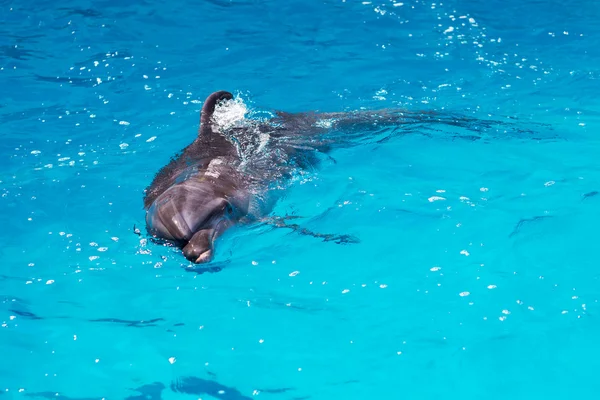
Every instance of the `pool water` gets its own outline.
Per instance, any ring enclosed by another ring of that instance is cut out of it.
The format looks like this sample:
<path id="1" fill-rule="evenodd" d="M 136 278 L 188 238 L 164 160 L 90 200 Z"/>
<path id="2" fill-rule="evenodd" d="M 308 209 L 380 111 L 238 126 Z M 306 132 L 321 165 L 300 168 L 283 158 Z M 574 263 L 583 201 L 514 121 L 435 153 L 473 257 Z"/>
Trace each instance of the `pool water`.
<path id="1" fill-rule="evenodd" d="M 0 2 L 0 208 L 0 257 L 0 398 L 119 399 L 314 399 L 593 398 L 600 388 L 595 373 L 600 365 L 598 235 L 600 197 L 599 124 L 600 62 L 600 9 L 594 2 L 486 1 L 227 1 L 39 1 Z M 296 215 L 295 223 L 314 232 L 356 236 L 361 243 L 341 245 L 283 229 L 258 226 L 234 228 L 218 242 L 215 264 L 220 272 L 195 274 L 178 251 L 156 245 L 133 233 L 134 226 L 144 231 L 143 191 L 158 170 L 196 135 L 202 102 L 214 90 L 229 90 L 253 112 L 280 110 L 291 112 L 400 108 L 465 115 L 482 121 L 478 132 L 451 125 L 415 126 L 385 141 L 369 140 L 334 150 L 322 167 L 293 181 L 273 211 L 273 216 Z M 489 119 L 504 121 L 506 126 L 484 127 Z"/>

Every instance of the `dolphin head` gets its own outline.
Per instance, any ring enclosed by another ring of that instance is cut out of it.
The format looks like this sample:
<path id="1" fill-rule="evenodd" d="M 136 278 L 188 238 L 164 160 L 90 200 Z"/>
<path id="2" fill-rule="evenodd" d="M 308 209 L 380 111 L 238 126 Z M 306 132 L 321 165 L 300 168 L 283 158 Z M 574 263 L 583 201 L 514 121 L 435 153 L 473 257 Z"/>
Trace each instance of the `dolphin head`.
<path id="1" fill-rule="evenodd" d="M 182 250 L 185 257 L 193 263 L 204 263 L 212 261 L 214 254 L 214 246 L 216 239 L 222 235 L 227 229 L 238 222 L 248 211 L 248 200 L 247 193 L 243 190 L 223 190 L 222 182 L 216 181 L 207 181 L 201 182 L 187 181 L 172 187 L 156 199 L 146 214 L 146 220 L 150 233 L 155 236 L 174 242 Z"/>
<path id="2" fill-rule="evenodd" d="M 182 249 L 184 256 L 190 261 L 194 263 L 206 263 L 212 261 L 214 254 L 214 248 L 216 239 L 220 236 L 239 219 L 240 213 L 238 209 L 233 203 L 226 199 L 221 197 L 215 198 L 206 198 L 202 206 L 193 210 L 194 214 L 194 218 L 197 222 L 194 228 L 194 233 Z"/>

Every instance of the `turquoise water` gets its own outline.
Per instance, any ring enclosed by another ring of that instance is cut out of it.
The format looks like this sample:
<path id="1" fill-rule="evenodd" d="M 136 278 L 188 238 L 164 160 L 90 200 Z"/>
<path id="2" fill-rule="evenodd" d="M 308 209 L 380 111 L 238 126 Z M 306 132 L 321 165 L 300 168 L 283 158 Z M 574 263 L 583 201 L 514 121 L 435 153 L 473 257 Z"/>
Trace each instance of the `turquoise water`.
<path id="1" fill-rule="evenodd" d="M 600 10 L 594 2 L 483 1 L 465 2 L 245 1 L 163 2 L 70 1 L 58 2 L 0 2 L 1 234 L 0 301 L 0 398 L 125 399 L 265 399 L 594 398 L 600 386 L 594 375 L 598 367 L 598 233 L 600 192 L 598 96 L 600 85 Z M 134 224 L 143 229 L 142 195 L 155 173 L 196 135 L 200 107 L 206 96 L 216 90 L 232 90 L 251 110 L 328 111 L 392 108 L 441 111 L 512 123 L 469 133 L 457 126 L 416 126 L 384 142 L 368 141 L 330 153 L 334 161 L 292 183 L 272 215 L 301 215 L 297 223 L 315 232 L 355 235 L 359 244 L 338 245 L 283 229 L 241 227 L 228 232 L 219 243 L 216 256 L 221 272 L 197 274 L 186 271 L 187 264 L 179 252 L 155 245 L 132 233 Z"/>

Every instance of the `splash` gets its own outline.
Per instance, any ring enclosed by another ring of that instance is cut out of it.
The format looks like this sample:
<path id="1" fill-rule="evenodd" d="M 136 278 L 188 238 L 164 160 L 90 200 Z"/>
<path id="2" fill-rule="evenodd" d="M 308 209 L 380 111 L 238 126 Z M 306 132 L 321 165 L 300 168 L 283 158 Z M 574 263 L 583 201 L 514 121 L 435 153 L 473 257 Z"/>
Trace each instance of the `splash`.
<path id="1" fill-rule="evenodd" d="M 256 125 L 266 121 L 256 116 L 257 112 L 251 108 L 238 93 L 233 99 L 221 103 L 216 106 L 213 116 L 214 127 L 230 137 L 237 147 L 242 161 L 241 166 L 244 167 L 251 163 L 257 163 L 269 154 L 266 148 L 270 138 L 269 134 L 260 131 Z M 235 128 L 245 128 L 241 131 L 236 133 Z"/>
<path id="2" fill-rule="evenodd" d="M 246 125 L 246 116 L 249 112 L 249 108 L 238 94 L 234 99 L 223 102 L 216 106 L 213 116 L 214 123 L 219 129 L 226 130 L 236 127 L 241 127 Z"/>

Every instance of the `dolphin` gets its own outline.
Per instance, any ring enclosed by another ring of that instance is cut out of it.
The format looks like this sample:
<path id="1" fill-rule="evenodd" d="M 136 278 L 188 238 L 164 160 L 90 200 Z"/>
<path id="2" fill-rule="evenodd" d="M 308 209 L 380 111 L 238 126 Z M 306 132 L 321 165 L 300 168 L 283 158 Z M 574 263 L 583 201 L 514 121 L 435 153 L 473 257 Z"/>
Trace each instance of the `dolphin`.
<path id="1" fill-rule="evenodd" d="M 364 139 L 384 141 L 394 134 L 396 128 L 408 125 L 421 127 L 425 122 L 461 126 L 477 133 L 468 137 L 473 140 L 481 138 L 481 127 L 490 126 L 495 121 L 483 121 L 461 116 L 444 116 L 431 112 L 411 112 L 404 110 L 392 110 L 319 113 L 315 112 L 293 113 L 278 111 L 270 119 L 256 120 L 244 118 L 242 125 L 230 125 L 215 118 L 215 109 L 233 100 L 233 95 L 227 91 L 218 91 L 209 95 L 202 106 L 198 134 L 194 140 L 159 171 L 145 191 L 144 204 L 147 232 L 156 240 L 180 248 L 187 259 L 196 264 L 213 261 L 215 250 L 215 241 L 229 228 L 242 222 L 264 221 L 272 209 L 282 186 L 280 182 L 289 181 L 295 171 L 316 168 L 324 155 L 342 143 L 357 143 Z M 344 236 L 316 234 L 302 228 L 300 232 L 344 243 Z M 273 225 L 282 226 L 281 218 Z M 290 225 L 295 230 L 299 225 Z"/>

